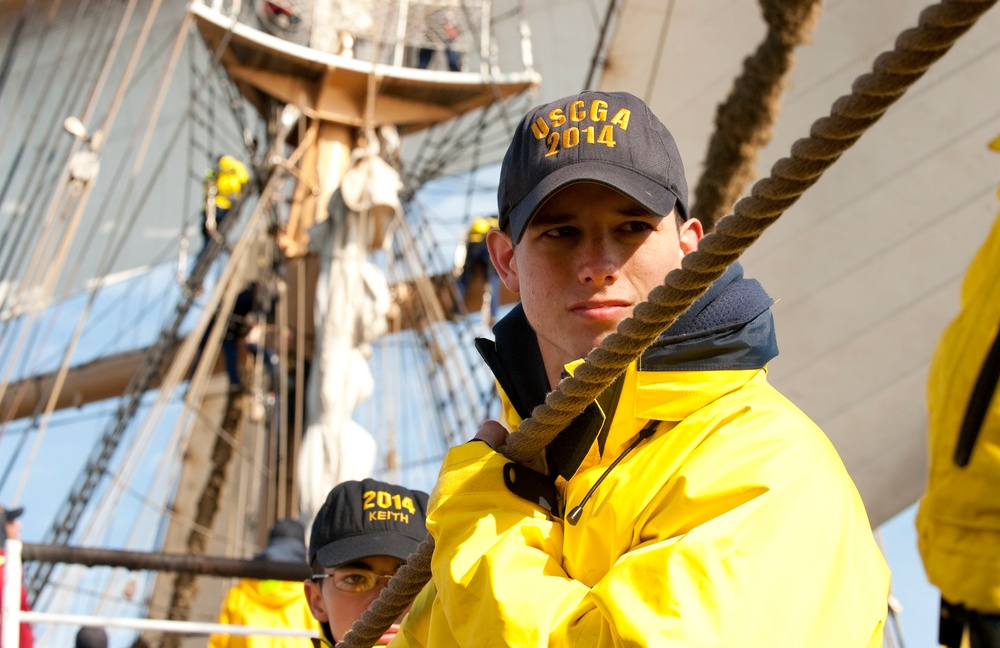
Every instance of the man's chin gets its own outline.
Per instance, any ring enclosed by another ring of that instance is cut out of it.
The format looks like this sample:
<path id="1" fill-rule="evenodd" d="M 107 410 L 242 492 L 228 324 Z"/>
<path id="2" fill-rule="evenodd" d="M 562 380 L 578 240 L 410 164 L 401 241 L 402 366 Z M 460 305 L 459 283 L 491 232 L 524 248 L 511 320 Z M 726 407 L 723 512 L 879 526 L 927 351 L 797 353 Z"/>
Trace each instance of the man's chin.
<path id="1" fill-rule="evenodd" d="M 584 358 L 593 350 L 601 346 L 605 340 L 605 339 L 617 331 L 617 325 L 616 327 L 604 331 L 593 338 L 590 343 L 585 353 L 579 357 Z"/>

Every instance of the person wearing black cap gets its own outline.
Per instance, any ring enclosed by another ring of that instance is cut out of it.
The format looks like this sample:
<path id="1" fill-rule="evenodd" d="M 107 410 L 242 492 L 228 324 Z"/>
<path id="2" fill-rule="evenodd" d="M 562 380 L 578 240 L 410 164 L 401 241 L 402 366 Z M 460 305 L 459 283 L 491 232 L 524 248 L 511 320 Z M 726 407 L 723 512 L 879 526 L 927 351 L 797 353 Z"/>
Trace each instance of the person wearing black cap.
<path id="1" fill-rule="evenodd" d="M 108 636 L 107 632 L 104 628 L 91 626 L 86 626 L 79 629 L 75 638 L 75 648 L 108 648 Z"/>
<path id="2" fill-rule="evenodd" d="M 3 582 L 4 567 L 6 560 L 4 550 L 4 545 L 7 539 L 20 540 L 21 523 L 19 519 L 24 512 L 23 507 L 9 508 L 0 505 L 0 583 Z M 31 648 L 33 644 L 33 631 L 30 624 L 21 622 L 19 632 L 19 648 Z M 27 600 L 26 590 L 21 586 L 21 610 L 30 612 L 31 608 Z M 0 588 L 0 606 L 2 606 L 2 588 Z M 2 616 L 0 616 L 0 632 L 2 632 Z"/>
<path id="3" fill-rule="evenodd" d="M 332 489 L 313 522 L 308 549 L 308 561 L 315 574 L 303 584 L 314 617 L 321 622 L 323 645 L 332 646 L 342 638 L 381 592 L 387 582 L 427 536 L 425 517 L 428 494 L 372 479 L 341 482 Z M 387 645 L 395 636 L 399 626 L 394 623 L 375 645 Z"/>
<path id="4" fill-rule="evenodd" d="M 262 580 L 243 578 L 228 593 L 222 605 L 218 622 L 225 624 L 303 630 L 319 630 L 318 624 L 313 618 L 299 583 L 292 581 Z M 267 544 L 263 550 L 253 556 L 252 560 L 261 561 L 304 563 L 306 558 L 304 525 L 293 519 L 284 519 L 276 522 L 270 531 Z M 310 639 L 299 637 L 211 635 L 208 648 L 307 648 L 312 645 Z"/>
<path id="5" fill-rule="evenodd" d="M 864 506 L 835 449 L 817 425 L 767 383 L 767 364 L 777 353 L 769 295 L 735 263 L 528 466 L 517 465 L 495 451 L 578 363 L 615 331 L 702 239 L 702 225 L 691 216 L 682 161 L 672 134 L 642 100 L 625 92 L 583 92 L 532 109 L 519 123 L 502 164 L 498 194 L 500 229 L 486 236 L 491 257 L 506 287 L 520 296 L 520 303 L 493 327 L 495 340 L 476 340 L 502 391 L 504 422 L 487 421 L 472 441 L 449 450 L 428 508 L 428 527 L 436 542 L 431 567 L 434 595 L 418 597 L 392 646 L 705 646 L 851 648 L 880 647 L 887 610 L 889 571 L 872 534 Z"/>

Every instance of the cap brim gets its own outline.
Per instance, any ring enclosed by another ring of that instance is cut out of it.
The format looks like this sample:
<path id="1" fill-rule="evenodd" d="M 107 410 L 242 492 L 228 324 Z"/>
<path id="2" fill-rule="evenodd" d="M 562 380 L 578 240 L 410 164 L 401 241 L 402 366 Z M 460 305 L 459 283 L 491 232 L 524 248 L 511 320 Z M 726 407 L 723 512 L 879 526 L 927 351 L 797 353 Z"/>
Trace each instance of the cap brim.
<path id="1" fill-rule="evenodd" d="M 8 509 L 5 512 L 6 520 L 9 522 L 13 521 L 20 517 L 24 512 L 24 507 L 16 507 L 18 508 Z"/>
<path id="2" fill-rule="evenodd" d="M 677 196 L 659 183 L 633 170 L 605 162 L 589 160 L 579 162 L 557 169 L 542 179 L 508 214 L 512 238 L 515 243 L 519 242 L 531 218 L 550 196 L 564 187 L 577 182 L 591 182 L 603 184 L 629 197 L 653 213 L 665 216 L 673 210 L 678 200 Z"/>
<path id="3" fill-rule="evenodd" d="M 418 540 L 401 536 L 397 533 L 375 533 L 355 536 L 341 539 L 318 549 L 316 553 L 316 559 L 321 567 L 328 568 L 356 561 L 370 556 L 389 556 L 404 560 L 408 559 L 416 550 L 420 544 Z"/>

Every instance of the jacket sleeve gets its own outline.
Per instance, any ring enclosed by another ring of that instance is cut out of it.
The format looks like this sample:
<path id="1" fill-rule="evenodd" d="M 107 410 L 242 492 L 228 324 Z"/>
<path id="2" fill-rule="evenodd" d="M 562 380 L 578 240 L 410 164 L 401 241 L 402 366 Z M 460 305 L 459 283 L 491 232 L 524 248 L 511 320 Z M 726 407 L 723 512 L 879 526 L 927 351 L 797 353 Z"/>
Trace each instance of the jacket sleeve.
<path id="1" fill-rule="evenodd" d="M 779 644 L 861 648 L 880 645 L 889 575 L 875 545 L 860 499 L 831 448 L 803 457 L 784 450 L 773 452 L 758 442 L 734 445 L 731 456 L 692 461 L 687 468 L 702 486 L 693 488 L 688 480 L 634 485 L 656 493 L 621 537 L 610 526 L 574 527 L 574 533 L 589 533 L 588 545 L 604 549 L 581 559 L 607 563 L 602 575 L 587 583 L 572 578 L 563 566 L 563 525 L 509 492 L 503 483 L 502 466 L 509 461 L 482 443 L 465 444 L 449 451 L 431 503 L 427 524 L 437 543 L 431 568 L 438 593 L 430 623 L 445 623 L 456 646 L 730 646 L 770 648 Z M 757 452 L 760 456 L 751 461 L 737 455 Z"/>
<path id="2" fill-rule="evenodd" d="M 217 623 L 222 624 L 229 624 L 233 623 L 230 613 L 230 607 L 233 603 L 235 588 L 231 588 L 223 601 Z M 230 635 L 221 634 L 219 635 L 211 635 L 207 648 L 227 648 L 230 641 Z"/>
<path id="3" fill-rule="evenodd" d="M 563 627 L 589 599 L 589 588 L 569 578 L 560 565 L 561 526 L 529 502 L 511 494 L 503 483 L 502 468 L 509 461 L 482 442 L 472 442 L 453 448 L 447 457 L 430 503 L 427 526 L 436 543 L 432 564 L 433 583 L 439 592 L 430 615 L 432 624 L 445 623 L 458 646 L 548 646 L 550 635 L 567 632 Z M 432 627 L 432 640 L 438 633 Z"/>
<path id="4" fill-rule="evenodd" d="M 429 624 L 437 592 L 432 579 L 423 587 L 414 600 L 409 610 L 401 622 L 399 631 L 394 639 L 390 643 L 391 648 L 427 648 L 429 637 Z"/>

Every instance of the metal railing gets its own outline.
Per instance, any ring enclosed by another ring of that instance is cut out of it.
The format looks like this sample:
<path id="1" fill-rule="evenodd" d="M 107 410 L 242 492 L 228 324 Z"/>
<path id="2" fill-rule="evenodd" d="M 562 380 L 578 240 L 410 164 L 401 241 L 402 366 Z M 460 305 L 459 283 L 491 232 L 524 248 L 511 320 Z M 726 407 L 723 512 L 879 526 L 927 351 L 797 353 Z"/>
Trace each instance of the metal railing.
<path id="1" fill-rule="evenodd" d="M 498 19 L 492 15 L 492 0 L 287 0 L 200 0 L 202 4 L 224 15 L 237 18 L 240 22 L 294 43 L 332 54 L 399 67 L 423 67 L 448 70 L 452 61 L 458 62 L 461 71 L 487 75 L 497 73 L 495 29 L 505 30 L 503 40 L 513 46 L 517 40 L 521 40 L 522 70 L 532 70 L 530 35 L 525 18 L 518 12 Z M 453 52 L 454 60 L 446 55 Z"/>
<path id="2" fill-rule="evenodd" d="M 183 633 L 189 635 L 272 636 L 316 638 L 320 635 L 316 631 L 300 629 L 246 626 L 200 622 L 131 618 L 100 617 L 85 615 L 24 611 L 20 609 L 22 586 L 22 541 L 7 538 L 4 545 L 5 557 L 2 587 L 3 603 L 0 615 L 4 622 L 0 636 L 0 648 L 18 648 L 20 624 L 32 622 L 81 626 L 112 627 L 159 631 L 171 633 Z"/>

